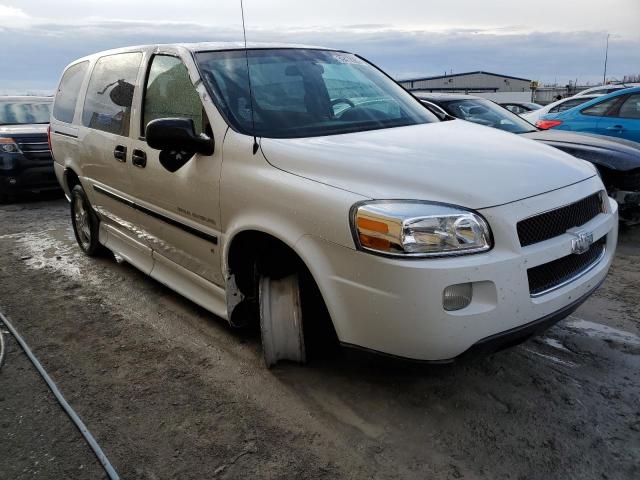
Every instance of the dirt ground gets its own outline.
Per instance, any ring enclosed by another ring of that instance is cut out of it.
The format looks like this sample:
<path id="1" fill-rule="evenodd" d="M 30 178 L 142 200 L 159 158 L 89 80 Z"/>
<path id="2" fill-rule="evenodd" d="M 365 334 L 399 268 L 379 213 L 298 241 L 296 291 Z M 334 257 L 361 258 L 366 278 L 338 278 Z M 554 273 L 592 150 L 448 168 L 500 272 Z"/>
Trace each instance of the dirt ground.
<path id="1" fill-rule="evenodd" d="M 66 201 L 56 198 L 0 206 L 0 309 L 10 318 L 97 440 L 123 479 L 341 478 L 360 479 L 640 479 L 640 228 L 622 232 L 615 264 L 604 286 L 574 314 L 548 331 L 546 335 L 490 357 L 451 367 L 420 367 L 342 358 L 327 359 L 304 367 L 285 365 L 271 371 L 264 369 L 258 339 L 250 332 L 232 330 L 227 324 L 127 265 L 111 259 L 94 260 L 83 256 L 73 240 Z M 105 478 L 97 461 L 11 338 L 8 357 L 0 373 L 0 479 L 52 478 Z"/>

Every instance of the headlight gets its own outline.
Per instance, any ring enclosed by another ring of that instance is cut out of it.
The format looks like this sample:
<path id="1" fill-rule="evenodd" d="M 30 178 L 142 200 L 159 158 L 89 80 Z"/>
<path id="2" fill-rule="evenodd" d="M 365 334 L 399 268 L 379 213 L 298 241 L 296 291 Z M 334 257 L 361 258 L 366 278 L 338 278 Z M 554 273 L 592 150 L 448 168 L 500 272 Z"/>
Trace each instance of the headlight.
<path id="1" fill-rule="evenodd" d="M 372 201 L 354 205 L 352 212 L 352 228 L 357 245 L 364 250 L 395 256 L 432 257 L 478 253 L 491 249 L 491 234 L 488 224 L 479 214 L 458 207 L 420 201 Z"/>
<path id="2" fill-rule="evenodd" d="M 12 153 L 19 152 L 19 150 L 18 146 L 15 142 L 14 139 L 6 137 L 0 137 L 0 151 L 8 153 Z"/>

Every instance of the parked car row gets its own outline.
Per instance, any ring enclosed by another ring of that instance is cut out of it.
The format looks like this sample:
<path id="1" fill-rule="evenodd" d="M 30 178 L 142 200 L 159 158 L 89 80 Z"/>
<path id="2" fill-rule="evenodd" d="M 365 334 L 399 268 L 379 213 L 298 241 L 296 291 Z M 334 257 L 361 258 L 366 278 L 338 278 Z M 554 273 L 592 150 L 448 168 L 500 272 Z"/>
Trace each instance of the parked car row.
<path id="1" fill-rule="evenodd" d="M 619 84 L 601 85 L 589 88 L 581 91 L 577 93 L 574 97 L 578 97 L 586 95 L 606 95 L 623 90 L 627 88 L 638 87 L 640 86 L 640 84 L 636 83 L 621 83 Z"/>
<path id="2" fill-rule="evenodd" d="M 548 113 L 557 113 L 562 112 L 584 103 L 592 99 L 601 96 L 594 93 L 594 95 L 586 95 L 564 98 L 555 102 L 553 102 L 539 109 L 520 114 L 522 118 L 533 124 L 534 124 L 544 115 Z"/>
<path id="3" fill-rule="evenodd" d="M 458 118 L 520 135 L 527 138 L 544 143 L 564 151 L 578 158 L 589 161 L 597 167 L 609 194 L 618 200 L 620 207 L 620 218 L 628 225 L 640 222 L 640 143 L 599 135 L 590 135 L 568 131 L 545 130 L 535 127 L 519 116 L 489 100 L 468 95 L 455 94 L 419 93 L 415 95 L 434 113 L 443 120 Z"/>
<path id="4" fill-rule="evenodd" d="M 611 137 L 640 142 L 640 86 L 616 91 L 610 94 L 592 99 L 578 106 L 562 112 L 547 113 L 538 120 L 537 126 L 544 129 L 553 128 L 557 130 L 567 130 L 611 136 Z"/>
<path id="5" fill-rule="evenodd" d="M 520 115 L 528 121 L 535 124 L 542 116 L 548 113 L 556 113 L 564 111 L 586 102 L 589 100 L 623 90 L 629 88 L 640 86 L 640 84 L 628 83 L 622 84 L 601 85 L 583 90 L 573 96 L 567 97 L 543 106 L 539 105 L 535 108 L 528 107 L 531 105 L 537 105 L 526 102 L 518 103 L 499 103 L 511 111 Z"/>

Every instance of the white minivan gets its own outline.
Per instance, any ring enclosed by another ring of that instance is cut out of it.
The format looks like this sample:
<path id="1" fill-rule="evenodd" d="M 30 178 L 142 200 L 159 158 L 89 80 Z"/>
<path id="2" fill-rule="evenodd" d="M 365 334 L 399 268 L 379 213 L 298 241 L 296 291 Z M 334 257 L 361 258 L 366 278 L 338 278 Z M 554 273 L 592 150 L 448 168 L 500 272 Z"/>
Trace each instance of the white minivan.
<path id="1" fill-rule="evenodd" d="M 448 362 L 470 352 L 488 352 L 520 342 L 570 314 L 601 284 L 610 266 L 617 241 L 617 203 L 608 197 L 594 167 L 558 150 L 511 134 L 459 120 L 441 122 L 376 66 L 352 53 L 313 47 L 206 43 L 140 46 L 104 52 L 79 59 L 66 67 L 56 94 L 49 132 L 57 176 L 70 201 L 73 227 L 81 249 L 90 256 L 110 249 L 144 272 L 236 326 L 259 321 L 267 366 L 285 359 L 304 363 L 312 346 L 334 337 L 341 345 L 421 361 Z"/>

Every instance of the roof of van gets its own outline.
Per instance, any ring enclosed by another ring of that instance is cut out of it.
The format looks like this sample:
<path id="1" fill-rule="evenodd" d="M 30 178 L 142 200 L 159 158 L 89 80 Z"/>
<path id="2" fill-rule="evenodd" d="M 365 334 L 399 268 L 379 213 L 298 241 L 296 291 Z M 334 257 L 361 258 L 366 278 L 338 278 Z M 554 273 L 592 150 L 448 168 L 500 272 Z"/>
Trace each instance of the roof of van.
<path id="1" fill-rule="evenodd" d="M 97 52 L 75 60 L 72 64 L 102 56 L 113 54 L 152 48 L 152 49 L 166 47 L 183 48 L 192 52 L 232 50 L 240 50 L 245 49 L 245 43 L 239 41 L 237 42 L 210 42 L 188 43 L 155 44 L 139 45 L 131 46 L 120 48 Z M 246 45 L 246 49 L 317 49 L 339 51 L 335 49 L 325 47 L 300 44 L 275 43 L 249 42 Z"/>
<path id="2" fill-rule="evenodd" d="M 45 103 L 54 101 L 52 96 L 0 96 L 0 102 L 27 102 L 31 101 L 36 102 L 45 102 Z"/>
<path id="3" fill-rule="evenodd" d="M 228 50 L 244 49 L 245 46 L 244 42 L 203 42 L 199 43 L 189 43 L 171 44 L 175 46 L 180 46 L 192 51 Z M 247 49 L 267 49 L 290 48 L 336 50 L 332 48 L 302 44 L 274 43 L 248 42 L 246 46 Z"/>

